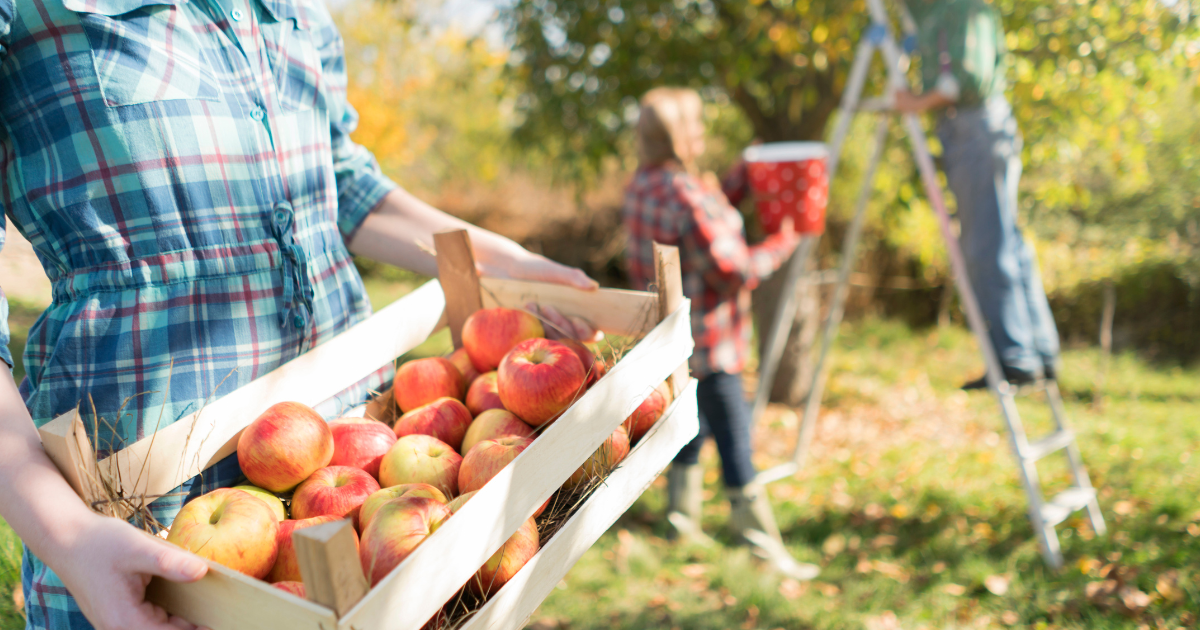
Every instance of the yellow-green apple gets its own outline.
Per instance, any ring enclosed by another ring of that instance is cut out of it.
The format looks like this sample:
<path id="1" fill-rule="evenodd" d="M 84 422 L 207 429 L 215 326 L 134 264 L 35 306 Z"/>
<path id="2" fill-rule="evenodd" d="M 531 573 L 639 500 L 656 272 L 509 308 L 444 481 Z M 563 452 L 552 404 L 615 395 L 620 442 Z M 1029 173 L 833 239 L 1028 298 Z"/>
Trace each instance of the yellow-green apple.
<path id="1" fill-rule="evenodd" d="M 464 322 L 462 330 L 462 342 L 475 368 L 481 373 L 497 369 L 504 356 L 517 344 L 528 339 L 544 337 L 545 331 L 540 321 L 534 315 L 522 310 L 498 307 L 476 311 Z"/>
<path id="2" fill-rule="evenodd" d="M 462 442 L 460 450 L 464 455 L 476 444 L 484 440 L 508 436 L 524 437 L 531 440 L 536 437 L 536 433 L 532 428 L 506 409 L 489 409 L 478 415 L 468 428 Z"/>
<path id="3" fill-rule="evenodd" d="M 462 375 L 462 379 L 464 391 L 480 374 L 475 368 L 468 355 L 465 348 L 458 348 L 446 357 L 459 371 Z"/>
<path id="4" fill-rule="evenodd" d="M 233 487 L 235 489 L 242 490 L 264 501 L 271 509 L 278 521 L 284 521 L 287 517 L 285 507 L 282 500 L 273 493 L 253 485 L 241 485 Z"/>
<path id="5" fill-rule="evenodd" d="M 583 367 L 586 375 L 586 387 L 590 388 L 594 383 L 604 376 L 607 371 L 607 366 L 604 361 L 583 343 L 573 338 L 563 338 L 558 340 L 558 342 L 568 346 L 575 352 Z"/>
<path id="6" fill-rule="evenodd" d="M 451 361 L 441 357 L 430 357 L 406 362 L 397 369 L 394 379 L 394 394 L 401 412 L 407 412 L 443 397 L 448 397 L 462 400 L 465 389 L 461 374 Z"/>
<path id="7" fill-rule="evenodd" d="M 304 584 L 300 581 L 286 581 L 282 582 L 277 582 L 273 584 L 274 587 L 292 594 L 302 599 L 306 599 L 306 590 Z"/>
<path id="8" fill-rule="evenodd" d="M 381 462 L 380 479 L 382 486 L 387 487 L 403 484 L 424 483 L 434 486 L 449 498 L 458 494 L 458 483 L 459 469 L 463 459 L 452 447 L 434 437 L 425 435 L 408 435 L 399 439 Z"/>
<path id="9" fill-rule="evenodd" d="M 564 488 L 572 489 L 598 478 L 602 478 L 612 471 L 628 454 L 630 450 L 629 438 L 624 426 L 619 426 L 610 436 L 568 479 L 564 484 Z"/>
<path id="10" fill-rule="evenodd" d="M 375 492 L 364 501 L 359 513 L 358 528 L 360 532 L 364 531 L 375 512 L 385 503 L 397 499 L 417 497 L 428 498 L 444 503 L 448 503 L 447 496 L 434 486 L 424 483 L 412 483 L 388 487 Z"/>
<path id="11" fill-rule="evenodd" d="M 310 407 L 296 402 L 283 402 L 271 406 L 245 428 L 238 439 L 237 450 L 238 461 L 242 472 L 255 485 L 273 492 L 284 492 L 293 488 L 318 469 L 328 465 L 333 455 L 334 445 L 332 434 L 326 421 Z"/>
<path id="12" fill-rule="evenodd" d="M 276 540 L 278 552 L 275 562 L 264 580 L 274 583 L 289 581 L 301 581 L 301 575 L 292 535 L 296 530 L 344 519 L 336 515 L 325 515 L 310 518 L 285 520 L 280 524 Z"/>
<path id="13" fill-rule="evenodd" d="M 436 530 L 451 515 L 447 506 L 433 499 L 414 497 L 388 501 L 376 512 L 363 532 L 360 548 L 360 558 L 364 572 L 373 587 L 405 559 Z"/>
<path id="14" fill-rule="evenodd" d="M 198 555 L 250 576 L 260 579 L 267 575 L 275 561 L 277 553 L 276 538 L 279 526 L 272 511 L 264 501 L 244 491 L 228 488 L 217 490 L 193 499 L 179 511 L 166 540 Z"/>
<path id="15" fill-rule="evenodd" d="M 507 583 L 539 550 L 539 533 L 534 518 L 529 518 L 521 526 L 488 560 L 477 572 L 469 583 L 472 591 L 481 596 L 494 593 Z"/>
<path id="16" fill-rule="evenodd" d="M 532 443 L 532 439 L 515 436 L 504 436 L 497 438 L 480 441 L 471 448 L 463 459 L 458 478 L 459 491 L 465 493 L 479 490 Z M 535 512 L 534 516 L 540 515 L 549 504 L 550 498 Z"/>
<path id="17" fill-rule="evenodd" d="M 469 499 L 475 495 L 479 491 L 471 491 L 459 495 L 446 504 L 452 514 L 457 512 Z"/>
<path id="18" fill-rule="evenodd" d="M 472 382 L 465 397 L 466 405 L 472 415 L 477 416 L 489 409 L 504 409 L 503 403 L 500 399 L 497 387 L 497 379 L 498 373 L 494 370 L 481 375 Z"/>
<path id="19" fill-rule="evenodd" d="M 380 489 L 380 485 L 372 476 L 362 469 L 348 466 L 328 466 L 315 472 L 297 487 L 291 502 L 291 514 L 294 519 L 304 519 L 320 516 L 331 515 L 356 519 L 361 506 L 367 497 Z"/>
<path id="20" fill-rule="evenodd" d="M 665 411 L 669 404 L 670 395 L 666 382 L 658 385 L 626 420 L 624 424 L 629 436 L 630 444 L 636 444 L 647 431 L 655 424 Z"/>
<path id="21" fill-rule="evenodd" d="M 385 424 L 372 419 L 345 417 L 330 422 L 330 428 L 334 441 L 334 452 L 329 465 L 352 466 L 366 471 L 374 477 L 378 478 L 379 464 L 383 456 L 396 441 L 396 434 Z"/>
<path id="22" fill-rule="evenodd" d="M 460 448 L 465 434 L 472 422 L 472 414 L 462 402 L 453 398 L 443 397 L 404 413 L 395 423 L 394 433 L 397 438 L 416 434 L 433 436 L 448 444 L 456 450 Z"/>
<path id="23" fill-rule="evenodd" d="M 504 407 L 535 428 L 543 426 L 559 416 L 582 393 L 587 377 L 579 358 L 571 348 L 560 343 L 543 339 L 529 339 L 518 344 L 504 357 L 498 370 L 498 392 Z"/>

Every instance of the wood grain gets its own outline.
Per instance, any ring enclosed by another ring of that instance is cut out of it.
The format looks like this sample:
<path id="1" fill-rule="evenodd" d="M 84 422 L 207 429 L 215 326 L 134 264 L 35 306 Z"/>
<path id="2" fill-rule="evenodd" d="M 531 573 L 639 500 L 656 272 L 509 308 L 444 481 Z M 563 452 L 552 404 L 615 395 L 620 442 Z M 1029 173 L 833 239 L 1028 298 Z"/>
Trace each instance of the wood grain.
<path id="1" fill-rule="evenodd" d="M 345 519 L 293 531 L 292 538 L 308 600 L 331 609 L 339 616 L 343 615 L 367 593 L 369 585 L 364 574 L 358 553 L 357 537 L 351 519 Z"/>
<path id="2" fill-rule="evenodd" d="M 633 503 L 653 482 L 681 448 L 696 436 L 698 427 L 695 380 L 691 380 L 661 420 L 655 424 L 619 466 L 537 554 L 459 630 L 516 630 L 523 627 L 526 620 L 588 549 Z"/>
<path id="3" fill-rule="evenodd" d="M 659 320 L 663 319 L 676 310 L 684 301 L 679 252 L 677 247 L 663 245 L 656 242 L 653 246 L 655 261 L 655 283 L 659 299 Z M 671 391 L 672 398 L 677 397 L 689 380 L 688 362 L 686 361 L 676 369 L 668 380 Z"/>

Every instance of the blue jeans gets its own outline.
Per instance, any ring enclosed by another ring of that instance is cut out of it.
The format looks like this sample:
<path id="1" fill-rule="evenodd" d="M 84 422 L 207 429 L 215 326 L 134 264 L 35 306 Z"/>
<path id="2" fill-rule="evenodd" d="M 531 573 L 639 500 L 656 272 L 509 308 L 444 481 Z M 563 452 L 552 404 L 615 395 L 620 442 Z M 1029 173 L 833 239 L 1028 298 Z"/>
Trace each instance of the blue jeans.
<path id="1" fill-rule="evenodd" d="M 943 148 L 945 174 L 956 199 L 961 230 L 960 240 L 972 286 L 988 326 L 991 339 L 1000 361 L 1004 366 L 1032 373 L 1055 364 L 1059 351 L 1059 337 L 1040 278 L 1035 253 L 1026 243 L 1018 226 L 1017 190 L 1022 168 L 1021 155 L 1022 140 L 1007 100 L 996 96 L 980 107 L 949 109 L 939 117 L 938 132 Z"/>
<path id="2" fill-rule="evenodd" d="M 682 465 L 693 465 L 698 463 L 701 449 L 706 439 L 711 436 L 715 439 L 722 463 L 724 483 L 726 487 L 742 487 L 754 480 L 756 472 L 751 462 L 751 414 L 744 397 L 741 375 L 719 372 L 702 378 L 698 383 L 697 396 L 699 411 L 699 434 L 679 452 L 674 461 Z"/>

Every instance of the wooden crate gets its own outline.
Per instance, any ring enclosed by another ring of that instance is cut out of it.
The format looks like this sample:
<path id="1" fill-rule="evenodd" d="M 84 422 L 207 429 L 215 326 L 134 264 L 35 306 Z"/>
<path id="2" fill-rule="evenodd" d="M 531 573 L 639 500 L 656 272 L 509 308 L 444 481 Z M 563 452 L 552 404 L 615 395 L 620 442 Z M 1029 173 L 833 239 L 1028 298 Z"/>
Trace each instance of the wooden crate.
<path id="1" fill-rule="evenodd" d="M 430 282 L 349 330 L 265 376 L 212 403 L 195 416 L 181 420 L 97 463 L 77 413 L 66 414 L 41 427 L 44 448 L 84 500 L 103 508 L 100 479 L 127 497 L 166 493 L 233 452 L 241 430 L 271 404 L 289 399 L 315 406 L 415 347 L 447 324 L 457 345 L 462 322 L 476 309 L 500 305 L 518 308 L 529 302 L 555 306 L 564 314 L 582 316 L 609 334 L 643 337 L 611 370 L 396 569 L 368 592 L 354 548 L 349 520 L 307 528 L 294 535 L 309 602 L 213 562 L 206 577 L 188 585 L 153 579 L 146 596 L 171 612 L 213 630 L 242 628 L 331 630 L 418 629 L 442 607 L 474 573 L 662 381 L 668 380 L 675 398 L 667 413 L 532 559 L 466 623 L 465 628 L 519 628 L 573 564 L 636 499 L 698 430 L 694 382 L 687 377 L 686 362 L 692 351 L 689 305 L 682 296 L 677 252 L 672 248 L 658 248 L 659 293 L 600 289 L 593 293 L 542 283 L 478 278 L 465 232 L 437 235 L 439 280 Z"/>

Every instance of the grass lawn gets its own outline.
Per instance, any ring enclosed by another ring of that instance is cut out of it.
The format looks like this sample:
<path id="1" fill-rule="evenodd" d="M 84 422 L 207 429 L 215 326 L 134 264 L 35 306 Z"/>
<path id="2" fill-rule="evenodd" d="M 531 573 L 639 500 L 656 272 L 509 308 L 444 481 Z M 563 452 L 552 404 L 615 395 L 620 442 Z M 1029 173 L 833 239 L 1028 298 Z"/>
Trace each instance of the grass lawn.
<path id="1" fill-rule="evenodd" d="M 581 560 L 530 621 L 536 629 L 669 628 L 689 629 L 1034 627 L 1039 628 L 1195 627 L 1200 594 L 1194 580 L 1200 572 L 1200 478 L 1193 454 L 1200 442 L 1200 371 L 1153 367 L 1132 356 L 1116 356 L 1107 370 L 1100 401 L 1094 394 L 1102 358 L 1093 350 L 1066 351 L 1063 387 L 1088 468 L 1100 493 L 1111 533 L 1096 538 L 1085 520 L 1073 518 L 1059 528 L 1068 567 L 1058 575 L 1045 570 L 1025 514 L 1026 504 L 996 405 L 988 393 L 964 394 L 954 387 L 980 369 L 970 336 L 960 329 L 914 331 L 894 322 L 870 321 L 846 326 L 810 464 L 799 476 L 770 486 L 783 532 L 797 558 L 822 565 L 822 577 L 810 584 L 784 580 L 730 542 L 722 527 L 729 513 L 721 494 L 716 452 L 706 451 L 708 495 L 704 527 L 721 543 L 712 549 L 667 544 L 662 478 Z M 762 468 L 788 457 L 797 426 L 794 414 L 774 406 L 756 431 L 756 463 Z M 0 524 L 0 630 L 22 627 L 10 599 L 19 573 L 19 545 L 9 528 Z M 1052 458 L 1040 468 L 1049 493 L 1066 486 L 1066 467 Z M 1048 419 L 1025 402 L 1031 437 L 1041 434 Z M 377 305 L 390 302 L 392 288 L 371 287 Z"/>

